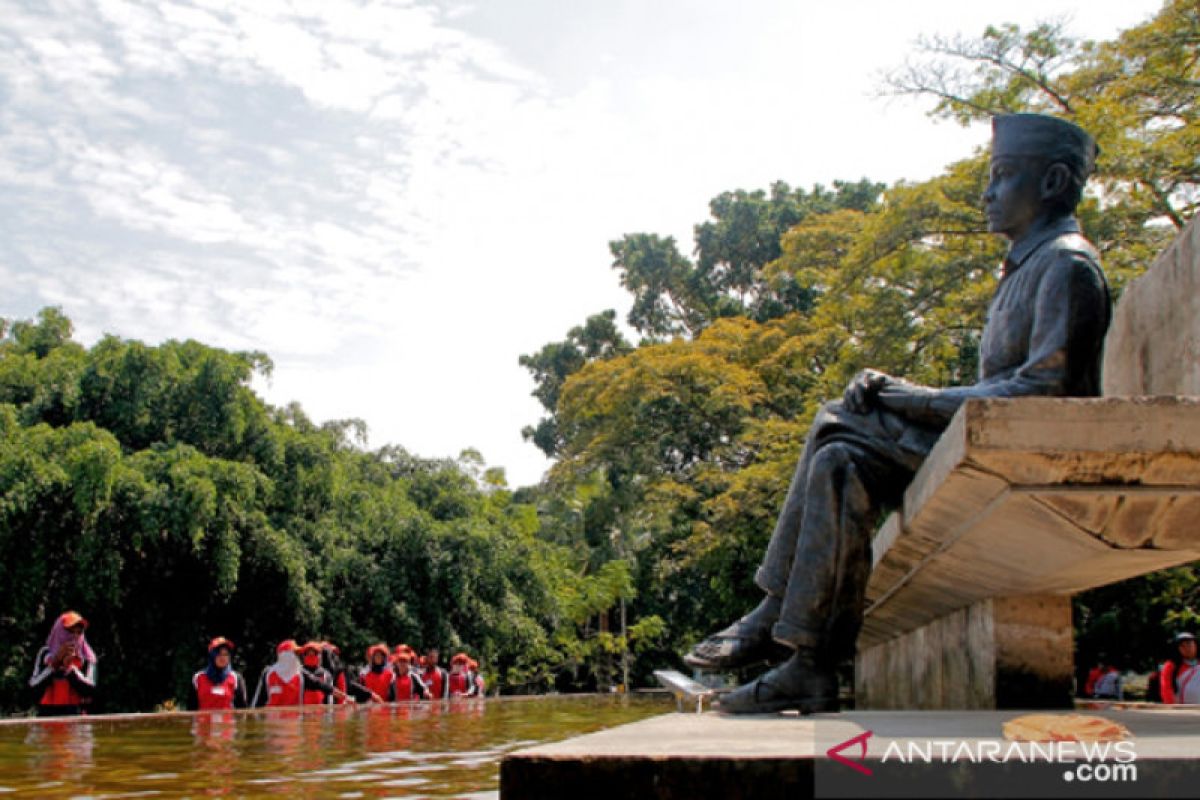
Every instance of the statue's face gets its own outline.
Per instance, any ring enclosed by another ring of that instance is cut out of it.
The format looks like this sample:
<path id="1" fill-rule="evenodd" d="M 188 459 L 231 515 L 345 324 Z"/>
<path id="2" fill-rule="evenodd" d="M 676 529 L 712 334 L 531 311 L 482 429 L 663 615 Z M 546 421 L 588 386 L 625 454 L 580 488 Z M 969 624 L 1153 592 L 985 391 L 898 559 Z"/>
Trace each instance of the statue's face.
<path id="1" fill-rule="evenodd" d="M 1044 170 L 1042 165 L 1037 159 L 1006 156 L 992 159 L 989 183 L 982 198 L 989 231 L 1005 235 L 1012 240 L 1018 239 L 1026 233 L 1037 218 L 1041 210 L 1040 185 Z"/>

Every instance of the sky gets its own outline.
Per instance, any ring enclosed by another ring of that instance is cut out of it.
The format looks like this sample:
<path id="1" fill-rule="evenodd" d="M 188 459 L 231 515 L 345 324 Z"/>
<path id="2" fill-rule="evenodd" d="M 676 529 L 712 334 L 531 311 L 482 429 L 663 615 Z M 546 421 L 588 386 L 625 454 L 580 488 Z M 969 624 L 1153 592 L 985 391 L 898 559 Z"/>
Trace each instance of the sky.
<path id="1" fill-rule="evenodd" d="M 0 0 L 0 318 L 29 318 L 46 305 L 62 306 L 85 345 L 108 333 L 153 343 L 191 338 L 226 349 L 266 351 L 276 368 L 255 386 L 273 404 L 298 401 L 315 420 L 363 418 L 372 448 L 393 442 L 423 457 L 451 457 L 474 447 L 515 486 L 536 482 L 550 463 L 519 432 L 542 415 L 519 359 L 605 308 L 627 313 L 630 302 L 611 266 L 608 242 L 635 231 L 674 235 L 686 251 L 712 197 L 728 190 L 870 178 L 877 181 L 924 180 L 986 141 L 987 126 L 965 128 L 928 118 L 929 103 L 879 96 L 883 72 L 913 58 L 918 35 L 979 35 L 988 24 L 1062 19 L 1077 37 L 1104 39 L 1153 15 L 1159 0 L 1015 0 L 991 4 L 946 0 L 570 0 L 488 0 L 481 2 L 306 0 Z"/>

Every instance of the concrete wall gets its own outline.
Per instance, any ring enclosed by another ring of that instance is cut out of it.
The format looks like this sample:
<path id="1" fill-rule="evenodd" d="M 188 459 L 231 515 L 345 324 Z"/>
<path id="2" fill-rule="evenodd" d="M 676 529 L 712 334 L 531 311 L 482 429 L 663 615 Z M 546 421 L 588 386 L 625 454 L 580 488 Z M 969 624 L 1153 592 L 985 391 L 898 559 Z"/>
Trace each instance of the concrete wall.
<path id="1" fill-rule="evenodd" d="M 1193 218 L 1169 248 L 1162 253 L 1147 272 L 1126 287 L 1116 309 L 1106 341 L 1103 371 L 1103 391 L 1105 395 L 1200 395 L 1200 215 Z"/>
<path id="2" fill-rule="evenodd" d="M 1071 605 L 1069 596 L 1061 595 L 993 597 L 950 613 L 892 640 L 858 651 L 855 670 L 855 703 L 857 709 L 936 709 L 1061 708 L 1070 705 L 1073 661 Z"/>

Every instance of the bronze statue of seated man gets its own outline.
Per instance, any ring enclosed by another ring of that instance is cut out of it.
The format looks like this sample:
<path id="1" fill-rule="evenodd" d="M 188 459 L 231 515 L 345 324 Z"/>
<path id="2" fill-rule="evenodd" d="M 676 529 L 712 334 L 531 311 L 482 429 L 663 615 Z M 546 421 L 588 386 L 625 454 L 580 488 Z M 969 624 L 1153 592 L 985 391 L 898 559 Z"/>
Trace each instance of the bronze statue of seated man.
<path id="1" fill-rule="evenodd" d="M 898 506 L 904 490 L 961 403 L 970 397 L 1089 396 L 1099 395 L 1102 343 L 1111 315 L 1111 300 L 1095 247 L 1082 236 L 1074 213 L 1098 151 L 1090 135 L 1070 122 L 1043 115 L 1013 114 L 994 118 L 990 180 L 982 199 L 990 231 L 1011 240 L 999 285 L 991 301 L 981 343 L 979 380 L 975 385 L 940 389 L 916 385 L 869 369 L 853 378 L 841 401 L 826 403 L 814 420 L 756 580 L 765 595 L 761 603 L 742 619 L 699 643 L 684 659 L 698 669 L 723 670 L 782 661 L 762 676 L 725 696 L 718 706 L 727 713 L 758 713 L 794 709 L 807 713 L 837 709 L 836 665 L 853 655 L 863 613 L 864 595 L 871 567 L 871 539 L 882 509 Z"/>

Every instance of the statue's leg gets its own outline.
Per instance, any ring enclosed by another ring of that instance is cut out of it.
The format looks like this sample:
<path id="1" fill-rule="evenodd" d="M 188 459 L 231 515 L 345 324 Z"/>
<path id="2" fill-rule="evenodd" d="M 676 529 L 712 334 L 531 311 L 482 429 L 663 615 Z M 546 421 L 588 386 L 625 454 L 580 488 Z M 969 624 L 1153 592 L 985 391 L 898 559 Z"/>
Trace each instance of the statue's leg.
<path id="1" fill-rule="evenodd" d="M 756 572 L 755 583 L 768 595 L 782 599 L 786 593 L 803 518 L 810 467 L 811 435 L 806 441 L 762 562 Z"/>
<path id="2" fill-rule="evenodd" d="M 854 443 L 836 441 L 821 446 L 814 455 L 805 490 L 804 510 L 779 619 L 771 632 L 776 640 L 793 647 L 808 647 L 827 652 L 835 661 L 852 655 L 861 623 L 865 591 L 871 568 L 871 541 L 884 500 L 894 496 L 911 478 L 911 472 Z"/>
<path id="3" fill-rule="evenodd" d="M 835 440 L 815 448 L 810 455 L 799 533 L 778 621 L 771 630 L 775 640 L 796 650 L 787 662 L 720 700 L 721 710 L 731 713 L 761 713 L 793 708 L 808 712 L 834 709 L 837 703 L 836 663 L 852 653 L 862 617 L 862 604 L 871 567 L 871 538 L 882 502 L 905 484 L 912 473 L 859 445 Z"/>
<path id="4" fill-rule="evenodd" d="M 771 630 L 778 618 L 785 594 L 803 514 L 805 489 L 807 481 L 810 445 L 806 442 L 763 560 L 756 573 L 755 581 L 765 594 L 759 605 L 736 622 L 702 641 L 684 657 L 685 662 L 696 668 L 718 670 L 733 669 L 757 663 L 781 661 L 790 655 L 789 649 L 772 641 Z"/>

